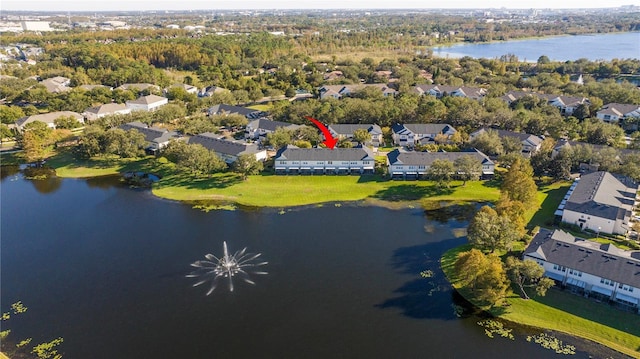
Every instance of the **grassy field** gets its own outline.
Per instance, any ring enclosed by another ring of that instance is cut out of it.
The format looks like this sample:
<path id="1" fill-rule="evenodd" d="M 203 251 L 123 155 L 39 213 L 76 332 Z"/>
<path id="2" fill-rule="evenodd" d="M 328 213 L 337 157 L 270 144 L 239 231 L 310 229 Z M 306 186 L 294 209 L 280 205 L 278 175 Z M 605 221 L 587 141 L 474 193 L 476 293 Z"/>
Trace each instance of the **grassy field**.
<path id="1" fill-rule="evenodd" d="M 424 200 L 464 202 L 469 201 L 496 201 L 499 195 L 497 188 L 489 188 L 482 182 L 469 182 L 465 187 L 458 183 L 453 183 L 450 189 L 439 190 L 432 182 L 422 181 L 410 182 L 392 181 L 376 176 L 286 176 L 264 175 L 251 176 L 245 181 L 235 174 L 219 174 L 207 179 L 191 180 L 178 175 L 167 176 L 154 186 L 153 193 L 158 196 L 169 199 L 186 201 L 201 200 L 214 200 L 234 202 L 241 205 L 265 207 L 283 207 L 335 202 L 369 200 L 373 203 L 380 201 L 395 203 L 404 202 L 408 205 L 413 203 L 418 205 Z"/>
<path id="2" fill-rule="evenodd" d="M 117 174 L 124 172 L 141 170 L 152 165 L 151 161 L 152 157 L 134 160 L 124 160 L 116 157 L 112 158 L 106 157 L 98 159 L 84 160 L 77 160 L 69 152 L 63 152 L 47 160 L 47 165 L 55 169 L 57 176 L 69 178 L 87 178 L 94 177 Z"/>
<path id="3" fill-rule="evenodd" d="M 531 208 L 527 211 L 525 220 L 528 222 L 528 227 L 532 228 L 536 226 L 548 226 L 553 225 L 555 211 L 558 207 L 571 185 L 571 182 L 565 181 L 561 181 L 541 186 L 538 191 L 538 198 L 539 208 Z"/>
<path id="4" fill-rule="evenodd" d="M 485 308 L 495 316 L 513 322 L 524 325 L 553 330 L 588 339 L 606 346 L 630 356 L 640 358 L 640 316 L 621 311 L 602 303 L 597 303 L 579 296 L 554 289 L 550 289 L 545 297 L 534 297 L 528 300 L 521 299 L 519 295 L 512 293 L 507 298 L 507 307 Z M 453 265 L 458 253 L 470 249 L 468 245 L 455 248 L 446 252 L 441 259 L 441 266 L 447 277 L 457 291 L 467 299 L 473 298 L 472 294 L 468 289 L 460 287 L 458 279 L 453 270 Z"/>

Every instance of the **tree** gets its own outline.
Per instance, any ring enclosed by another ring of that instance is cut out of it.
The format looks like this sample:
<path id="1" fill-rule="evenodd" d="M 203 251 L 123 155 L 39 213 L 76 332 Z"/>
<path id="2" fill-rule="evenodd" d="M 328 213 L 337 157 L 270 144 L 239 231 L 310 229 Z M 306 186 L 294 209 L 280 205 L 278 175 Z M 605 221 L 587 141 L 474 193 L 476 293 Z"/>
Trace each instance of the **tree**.
<path id="1" fill-rule="evenodd" d="M 533 206 L 537 205 L 537 187 L 533 179 L 533 169 L 527 160 L 518 158 L 512 164 L 508 172 L 504 175 L 501 187 L 501 191 L 506 194 L 509 199 L 522 202 L 526 206 Z"/>
<path id="2" fill-rule="evenodd" d="M 474 156 L 470 155 L 465 155 L 458 158 L 454 161 L 454 166 L 457 170 L 457 174 L 459 178 L 463 180 L 463 186 L 465 186 L 467 181 L 472 180 L 477 180 L 482 173 L 482 164 L 478 158 Z"/>
<path id="3" fill-rule="evenodd" d="M 44 123 L 39 121 L 35 121 L 26 124 L 23 129 L 18 142 L 23 149 L 25 159 L 29 162 L 41 162 L 46 156 L 48 147 L 53 144 L 54 140 L 53 130 Z"/>
<path id="4" fill-rule="evenodd" d="M 499 257 L 495 255 L 486 255 L 476 249 L 472 249 L 469 251 L 459 253 L 454 265 L 454 269 L 463 287 L 466 287 L 470 289 L 479 303 L 491 305 L 492 306 L 505 297 L 508 286 L 508 280 Z"/>
<path id="5" fill-rule="evenodd" d="M 25 116 L 26 116 L 24 112 L 20 107 L 16 106 L 12 106 L 0 105 L 0 123 L 7 124 L 13 124 L 17 120 Z"/>
<path id="6" fill-rule="evenodd" d="M 470 141 L 470 145 L 475 148 L 484 153 L 491 156 L 498 156 L 504 153 L 502 141 L 497 132 L 492 130 L 488 130 L 479 134 L 473 139 Z"/>
<path id="7" fill-rule="evenodd" d="M 106 132 L 101 127 L 94 125 L 90 125 L 85 128 L 83 133 L 79 137 L 79 145 L 76 147 L 76 151 L 79 156 L 85 158 L 90 158 L 97 155 L 105 152 Z"/>
<path id="8" fill-rule="evenodd" d="M 360 144 L 364 144 L 370 141 L 371 141 L 371 136 L 369 132 L 365 129 L 363 128 L 359 128 L 361 129 L 356 129 L 353 134 L 353 139 Z"/>
<path id="9" fill-rule="evenodd" d="M 56 128 L 61 129 L 69 129 L 69 130 L 77 128 L 82 126 L 82 125 L 76 118 L 72 116 L 67 116 L 69 117 L 60 117 L 54 120 L 54 124 Z"/>
<path id="10" fill-rule="evenodd" d="M 254 154 L 241 154 L 235 161 L 232 166 L 233 171 L 241 174 L 243 180 L 247 179 L 249 175 L 259 174 L 258 173 L 263 170 L 263 164 L 261 161 L 257 160 Z"/>
<path id="11" fill-rule="evenodd" d="M 449 183 L 453 174 L 455 170 L 454 165 L 451 161 L 447 160 L 435 159 L 427 171 L 427 176 L 431 179 L 436 181 L 439 187 L 449 187 Z"/>
<path id="12" fill-rule="evenodd" d="M 210 151 L 200 144 L 187 144 L 182 141 L 171 141 L 164 152 L 164 156 L 169 160 L 175 163 L 180 168 L 188 171 L 195 175 L 208 175 L 226 170 L 228 165 L 218 156 L 213 152 Z"/>
<path id="13" fill-rule="evenodd" d="M 144 156 L 144 148 L 146 144 L 145 136 L 137 130 L 133 129 L 126 131 L 119 128 L 115 128 L 106 132 L 105 137 L 105 152 L 108 153 L 117 155 L 123 158 L 132 158 Z"/>
<path id="14" fill-rule="evenodd" d="M 278 128 L 273 132 L 269 132 L 266 136 L 267 143 L 271 146 L 277 149 L 286 146 L 292 142 L 292 131 L 288 130 L 284 128 Z"/>
<path id="15" fill-rule="evenodd" d="M 500 216 L 495 210 L 488 206 L 483 206 L 476 214 L 470 223 L 467 229 L 467 237 L 472 246 L 483 251 L 493 252 L 499 249 L 510 249 L 513 242 L 520 238 L 519 230 L 513 222 L 506 216 Z"/>
<path id="16" fill-rule="evenodd" d="M 544 296 L 547 290 L 554 285 L 554 281 L 544 276 L 544 268 L 534 261 L 529 259 L 521 260 L 510 255 L 506 260 L 505 265 L 510 280 L 518 286 L 525 300 L 530 298 L 525 288 L 534 288 L 537 295 Z"/>

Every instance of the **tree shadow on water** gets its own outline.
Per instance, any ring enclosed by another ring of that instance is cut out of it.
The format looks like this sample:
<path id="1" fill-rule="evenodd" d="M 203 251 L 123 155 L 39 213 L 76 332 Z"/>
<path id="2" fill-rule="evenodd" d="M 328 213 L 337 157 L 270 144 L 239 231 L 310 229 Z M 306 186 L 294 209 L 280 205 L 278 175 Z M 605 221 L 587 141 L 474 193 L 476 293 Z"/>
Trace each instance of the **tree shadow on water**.
<path id="1" fill-rule="evenodd" d="M 395 251 L 391 259 L 391 266 L 400 273 L 413 275 L 413 278 L 394 290 L 392 296 L 375 306 L 381 309 L 397 308 L 406 316 L 417 319 L 438 319 L 451 320 L 458 317 L 456 305 L 452 296 L 453 290 L 440 268 L 440 256 L 449 248 L 464 243 L 464 239 L 450 239 L 450 240 L 422 245 L 400 248 Z"/>
<path id="2" fill-rule="evenodd" d="M 442 188 L 438 188 L 434 186 L 421 186 L 414 184 L 400 184 L 402 185 L 392 186 L 383 190 L 378 191 L 373 197 L 379 199 L 387 201 L 409 201 L 418 200 L 426 196 L 444 195 L 453 193 L 453 189 Z"/>

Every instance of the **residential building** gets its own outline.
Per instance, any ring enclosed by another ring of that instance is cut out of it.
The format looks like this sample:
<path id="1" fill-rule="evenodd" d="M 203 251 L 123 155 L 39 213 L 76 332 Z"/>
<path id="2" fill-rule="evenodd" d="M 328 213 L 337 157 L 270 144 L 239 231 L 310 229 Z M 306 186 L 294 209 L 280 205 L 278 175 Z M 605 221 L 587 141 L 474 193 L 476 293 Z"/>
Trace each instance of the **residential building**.
<path id="1" fill-rule="evenodd" d="M 392 126 L 392 137 L 395 144 L 399 146 L 406 146 L 411 147 L 422 144 L 434 143 L 437 135 L 445 136 L 449 138 L 457 132 L 455 128 L 448 124 L 397 124 Z"/>
<path id="2" fill-rule="evenodd" d="M 527 96 L 534 96 L 540 99 L 546 100 L 548 104 L 558 108 L 562 115 L 572 115 L 575 110 L 579 105 L 584 104 L 589 105 L 590 101 L 585 97 L 579 97 L 550 94 L 545 94 L 523 91 L 509 91 L 508 93 L 501 97 L 506 102 L 510 104 L 518 100 Z"/>
<path id="3" fill-rule="evenodd" d="M 228 90 L 220 87 L 214 86 L 210 86 L 200 90 L 198 94 L 199 97 L 210 97 L 214 94 L 219 93 L 226 93 L 231 92 Z"/>
<path id="4" fill-rule="evenodd" d="M 452 86 L 428 84 L 422 84 L 414 87 L 413 91 L 420 95 L 430 95 L 440 99 L 444 96 L 464 97 L 476 100 L 482 99 L 486 94 L 486 90 L 482 88 L 462 86 Z"/>
<path id="5" fill-rule="evenodd" d="M 224 160 L 227 164 L 231 164 L 236 161 L 239 156 L 245 154 L 253 154 L 257 160 L 264 161 L 267 157 L 266 150 L 260 148 L 255 144 L 228 140 L 220 137 L 220 136 L 210 132 L 205 133 L 193 136 L 189 139 L 189 144 L 199 144 L 215 153 Z"/>
<path id="6" fill-rule="evenodd" d="M 248 123 L 245 130 L 245 138 L 248 139 L 257 140 L 265 136 L 269 133 L 275 132 L 279 128 L 283 128 L 291 130 L 299 129 L 300 125 L 277 121 L 270 120 L 266 118 L 258 118 Z"/>
<path id="7" fill-rule="evenodd" d="M 603 233 L 626 235 L 629 229 L 629 225 L 638 189 L 638 183 L 627 177 L 613 174 L 602 170 L 582 175 L 565 200 L 561 204 L 556 214 L 561 216 L 562 222 L 578 226 L 582 229 Z"/>
<path id="8" fill-rule="evenodd" d="M 124 104 L 113 103 L 110 103 L 88 108 L 82 113 L 87 120 L 92 121 L 108 115 L 129 114 L 132 110 Z"/>
<path id="9" fill-rule="evenodd" d="M 73 117 L 79 121 L 80 123 L 84 123 L 84 117 L 80 114 L 76 112 L 68 111 L 57 111 L 48 113 L 22 117 L 16 121 L 16 127 L 21 131 L 25 125 L 31 122 L 35 122 L 36 121 L 45 123 L 49 128 L 55 129 L 55 120 L 60 118 L 67 117 Z"/>
<path id="10" fill-rule="evenodd" d="M 165 128 L 157 127 L 151 127 L 139 121 L 133 122 L 121 125 L 120 128 L 127 131 L 133 129 L 143 134 L 148 145 L 146 149 L 152 152 L 156 152 L 166 147 L 172 139 L 178 139 L 179 137 L 178 133 L 174 131 L 170 131 Z"/>
<path id="11" fill-rule="evenodd" d="M 640 292 L 640 251 L 624 251 L 611 244 L 602 244 L 575 237 L 561 230 L 549 230 L 542 228 L 534 237 L 524 252 L 523 258 L 537 262 L 544 268 L 546 276 L 566 287 L 583 295 L 599 299 L 610 300 L 635 309 L 639 309 Z"/>
<path id="12" fill-rule="evenodd" d="M 366 174 L 373 174 L 375 166 L 375 157 L 371 150 L 365 147 L 343 148 L 300 148 L 290 145 L 280 149 L 277 153 L 274 159 L 274 166 L 276 174 L 353 174 L 357 175 Z"/>
<path id="13" fill-rule="evenodd" d="M 601 108 L 597 113 L 596 117 L 601 120 L 605 122 L 610 123 L 617 124 L 628 118 L 632 118 L 640 120 L 640 105 L 629 104 L 609 103 Z"/>
<path id="14" fill-rule="evenodd" d="M 136 110 L 145 111 L 153 111 L 164 105 L 168 104 L 168 100 L 167 98 L 151 94 L 152 95 L 142 96 L 134 100 L 126 101 L 126 106 L 132 111 L 138 111 Z"/>
<path id="15" fill-rule="evenodd" d="M 98 84 L 86 84 L 84 85 L 80 85 L 79 88 L 89 91 L 93 90 L 97 88 L 104 88 L 110 90 L 108 91 L 112 91 L 113 89 L 112 87 Z"/>
<path id="16" fill-rule="evenodd" d="M 523 133 L 504 130 L 486 128 L 482 128 L 474 132 L 469 135 L 470 140 L 474 139 L 481 134 L 490 131 L 495 131 L 500 138 L 506 138 L 508 137 L 516 139 L 522 143 L 522 148 L 521 153 L 526 157 L 530 156 L 539 150 L 541 146 L 544 139 L 539 136 Z"/>
<path id="17" fill-rule="evenodd" d="M 60 76 L 55 77 L 46 79 L 40 83 L 46 88 L 48 92 L 53 93 L 59 93 L 69 91 L 72 89 L 69 87 L 71 79 Z"/>
<path id="18" fill-rule="evenodd" d="M 229 115 L 234 114 L 243 116 L 249 119 L 254 119 L 262 117 L 266 114 L 263 111 L 252 109 L 246 107 L 229 105 L 227 104 L 219 104 L 211 107 L 206 111 L 210 115 Z"/>
<path id="19" fill-rule="evenodd" d="M 328 129 L 335 138 L 342 139 L 352 139 L 355 131 L 359 129 L 365 129 L 370 135 L 372 139 L 364 145 L 370 145 L 376 147 L 378 147 L 384 144 L 383 134 L 381 129 L 379 125 L 373 124 L 335 124 L 328 126 Z"/>
<path id="20" fill-rule="evenodd" d="M 387 161 L 389 174 L 392 178 L 401 179 L 415 179 L 423 177 L 428 171 L 430 167 L 435 160 L 447 160 L 453 163 L 458 159 L 464 156 L 471 156 L 477 159 L 482 165 L 482 172 L 477 174 L 481 177 L 486 178 L 493 176 L 496 164 L 483 153 L 475 149 L 461 152 L 429 152 L 403 151 L 396 149 L 387 154 Z"/>
<path id="21" fill-rule="evenodd" d="M 319 88 L 319 95 L 320 99 L 334 98 L 339 99 L 346 96 L 349 96 L 353 93 L 361 90 L 365 88 L 376 88 L 381 92 L 383 96 L 395 96 L 399 93 L 394 87 L 389 84 L 357 84 L 353 85 L 325 85 Z"/>
<path id="22" fill-rule="evenodd" d="M 170 89 L 175 88 L 182 88 L 186 92 L 190 94 L 194 94 L 197 95 L 199 91 L 199 89 L 195 86 L 190 85 L 186 84 L 174 84 L 169 87 L 164 89 L 163 92 L 166 95 Z"/>
<path id="23" fill-rule="evenodd" d="M 56 30 L 50 27 L 50 22 L 46 21 L 21 21 L 22 30 L 24 31 L 45 32 L 53 31 Z"/>

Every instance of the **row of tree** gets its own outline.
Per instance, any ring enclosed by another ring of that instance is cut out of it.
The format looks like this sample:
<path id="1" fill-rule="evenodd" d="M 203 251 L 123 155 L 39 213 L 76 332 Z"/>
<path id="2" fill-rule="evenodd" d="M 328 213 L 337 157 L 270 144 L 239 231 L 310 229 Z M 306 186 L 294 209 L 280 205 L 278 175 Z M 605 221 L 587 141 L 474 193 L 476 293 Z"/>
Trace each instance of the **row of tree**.
<path id="1" fill-rule="evenodd" d="M 501 186 L 501 198 L 495 207 L 483 206 L 476 214 L 468 226 L 468 239 L 473 248 L 471 250 L 459 253 L 455 263 L 455 271 L 462 286 L 471 290 L 476 300 L 483 305 L 493 306 L 498 304 L 504 299 L 511 284 L 517 285 L 523 298 L 529 299 L 528 288 L 533 288 L 537 295 L 543 296 L 554 283 L 551 279 L 543 277 L 544 269 L 533 260 L 522 260 L 510 254 L 503 262 L 497 253 L 511 250 L 513 244 L 517 241 L 526 240 L 524 225 L 524 216 L 527 208 L 537 207 L 537 188 L 533 178 L 533 169 L 526 160 L 517 159 L 512 164 L 508 172 L 503 176 Z"/>

